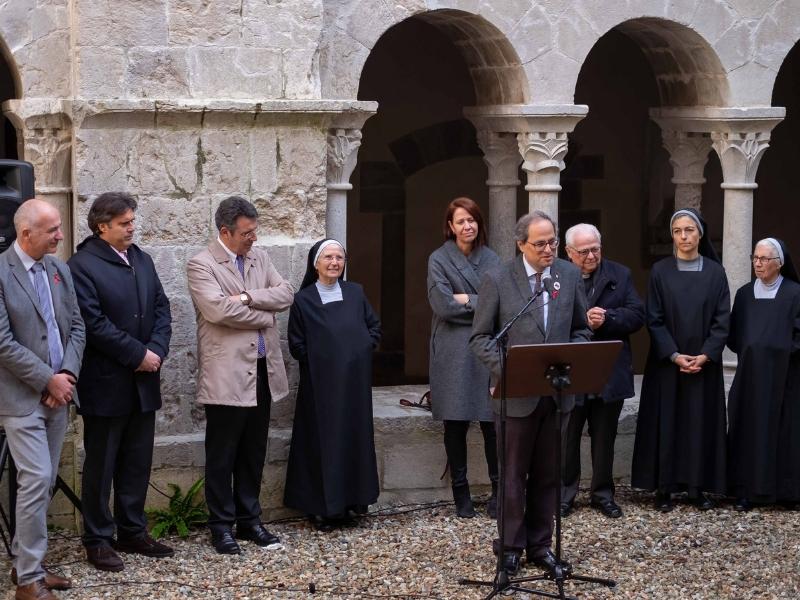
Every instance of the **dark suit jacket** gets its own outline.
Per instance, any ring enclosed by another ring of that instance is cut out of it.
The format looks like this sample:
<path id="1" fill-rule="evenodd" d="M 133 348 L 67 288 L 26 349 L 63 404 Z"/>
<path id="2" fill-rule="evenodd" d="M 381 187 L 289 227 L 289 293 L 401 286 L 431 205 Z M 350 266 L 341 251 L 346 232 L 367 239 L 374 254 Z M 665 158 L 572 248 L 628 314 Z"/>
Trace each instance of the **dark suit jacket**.
<path id="1" fill-rule="evenodd" d="M 47 340 L 47 328 L 39 306 L 38 296 L 12 244 L 0 257 L 0 414 L 7 416 L 25 416 L 31 414 L 40 402 L 48 382 L 54 373 L 49 364 L 49 352 Z M 42 260 L 50 287 L 55 315 L 64 351 L 61 370 L 77 376 L 80 371 L 85 341 L 85 334 L 72 279 L 67 265 L 52 255 L 45 255 Z M 78 394 L 74 393 L 73 400 L 78 404 Z"/>
<path id="2" fill-rule="evenodd" d="M 523 263 L 523 255 L 519 255 L 483 276 L 478 295 L 480 299 L 474 318 L 470 346 L 475 355 L 491 370 L 493 386 L 500 380 L 500 364 L 496 342 L 491 339 L 506 322 L 519 312 L 532 295 L 530 284 Z M 554 283 L 559 282 L 557 297 L 549 299 L 547 324 L 545 332 L 534 317 L 532 308 L 517 321 L 509 332 L 508 347 L 521 344 L 583 342 L 591 340 L 591 332 L 586 321 L 587 310 L 584 286 L 578 268 L 570 262 L 556 258 L 550 270 Z M 539 400 L 538 396 L 508 401 L 507 416 L 522 417 L 534 412 Z M 563 409 L 568 412 L 574 405 L 574 396 L 565 396 Z M 494 403 L 495 412 L 499 412 L 498 403 Z"/>
<path id="3" fill-rule="evenodd" d="M 73 274 L 80 310 L 86 324 L 87 342 L 78 388 L 82 401 L 80 413 L 85 415 L 106 416 L 122 416 L 137 411 L 153 411 L 161 407 L 160 372 L 135 372 L 149 349 L 164 359 L 168 353 L 171 334 L 171 319 L 170 306 L 150 256 L 133 244 L 127 251 L 130 266 L 102 239 L 92 236 L 83 241 L 69 262 Z"/>
<path id="4" fill-rule="evenodd" d="M 587 304 L 590 308 L 596 306 L 606 309 L 606 318 L 604 324 L 594 332 L 593 341 L 619 340 L 623 342 L 623 348 L 619 355 L 610 378 L 602 393 L 602 397 L 606 402 L 633 397 L 634 393 L 631 349 L 629 336 L 639 330 L 645 323 L 645 307 L 633 285 L 630 269 L 620 264 L 603 258 L 593 278 L 592 288 L 587 296 Z"/>

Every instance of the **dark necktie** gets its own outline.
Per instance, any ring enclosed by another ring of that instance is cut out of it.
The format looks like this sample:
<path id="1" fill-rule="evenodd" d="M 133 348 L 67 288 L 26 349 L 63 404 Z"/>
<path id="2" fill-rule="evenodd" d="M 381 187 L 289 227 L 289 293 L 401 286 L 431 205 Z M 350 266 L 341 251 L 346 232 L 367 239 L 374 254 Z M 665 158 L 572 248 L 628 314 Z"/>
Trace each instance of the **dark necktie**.
<path id="1" fill-rule="evenodd" d="M 47 336 L 50 364 L 55 373 L 60 370 L 63 357 L 59 337 L 59 332 L 48 293 L 44 267 L 42 263 L 36 261 L 32 268 L 34 275 L 34 285 L 39 301 L 39 305 L 47 327 Z"/>
<path id="2" fill-rule="evenodd" d="M 545 325 L 544 318 L 544 297 L 542 291 L 542 274 L 537 272 L 535 275 L 535 280 L 533 288 L 534 295 L 538 296 L 534 302 L 534 313 L 535 319 L 542 325 L 543 329 Z"/>
<path id="3" fill-rule="evenodd" d="M 266 352 L 265 349 L 265 342 L 263 337 L 260 331 L 258 333 L 258 358 L 265 357 Z M 244 257 L 240 255 L 237 255 L 236 260 L 236 264 L 244 283 L 244 274 Z"/>

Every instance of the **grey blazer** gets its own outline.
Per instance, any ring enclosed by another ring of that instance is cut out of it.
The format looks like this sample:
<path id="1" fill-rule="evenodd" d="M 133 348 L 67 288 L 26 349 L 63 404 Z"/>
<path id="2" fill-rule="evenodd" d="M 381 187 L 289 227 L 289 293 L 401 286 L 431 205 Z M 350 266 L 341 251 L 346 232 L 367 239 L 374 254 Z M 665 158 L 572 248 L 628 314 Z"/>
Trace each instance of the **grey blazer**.
<path id="1" fill-rule="evenodd" d="M 488 367 L 492 375 L 492 385 L 496 385 L 500 377 L 500 363 L 496 343 L 491 339 L 506 322 L 519 312 L 532 295 L 521 254 L 483 276 L 479 292 L 480 300 L 474 318 L 470 346 L 475 355 Z M 590 341 L 591 331 L 586 322 L 587 303 L 579 269 L 570 262 L 556 258 L 550 270 L 554 283 L 560 284 L 556 297 L 549 299 L 546 331 L 535 319 L 532 310 L 520 317 L 509 332 L 508 346 L 523 344 L 579 342 Z M 514 417 L 524 417 L 533 412 L 538 404 L 539 396 L 519 399 L 515 398 L 507 403 L 507 415 Z M 574 396 L 564 396 L 564 411 L 571 410 L 574 405 Z M 499 413 L 499 401 L 493 401 L 494 412 Z"/>
<path id="2" fill-rule="evenodd" d="M 0 255 L 0 391 L 0 416 L 25 416 L 32 413 L 41 400 L 48 382 L 54 373 L 49 364 L 46 324 L 40 310 L 37 294 L 30 281 L 29 276 L 12 246 Z M 85 344 L 85 332 L 70 271 L 65 263 L 51 255 L 45 255 L 43 261 L 51 291 L 55 315 L 64 351 L 61 370 L 67 371 L 77 377 L 79 373 Z M 72 398 L 78 403 L 77 392 Z"/>

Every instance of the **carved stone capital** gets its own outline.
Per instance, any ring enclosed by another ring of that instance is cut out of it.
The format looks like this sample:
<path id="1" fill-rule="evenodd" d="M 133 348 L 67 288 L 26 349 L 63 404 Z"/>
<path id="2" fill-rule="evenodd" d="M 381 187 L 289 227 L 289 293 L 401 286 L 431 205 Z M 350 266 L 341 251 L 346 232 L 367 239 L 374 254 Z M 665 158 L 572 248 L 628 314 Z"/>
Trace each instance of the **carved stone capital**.
<path id="1" fill-rule="evenodd" d="M 699 133 L 670 130 L 663 130 L 662 135 L 663 145 L 670 155 L 670 163 L 673 168 L 673 175 L 672 182 L 676 184 L 702 184 L 706 181 L 703 176 L 703 172 L 708 159 L 708 155 L 711 150 L 712 142 L 710 135 L 706 133 Z"/>
<path id="2" fill-rule="evenodd" d="M 523 160 L 522 168 L 528 173 L 529 183 L 525 189 L 529 191 L 553 191 L 557 192 L 561 190 L 559 183 L 560 173 L 565 167 L 563 160 L 568 150 L 568 141 L 567 132 L 527 132 L 517 134 L 518 148 Z"/>
<path id="3" fill-rule="evenodd" d="M 352 189 L 349 179 L 356 165 L 358 149 L 361 144 L 362 133 L 360 129 L 331 129 L 327 138 L 327 188 L 333 190 L 348 190 Z"/>
<path id="4" fill-rule="evenodd" d="M 722 166 L 724 182 L 721 187 L 731 189 L 755 189 L 757 185 L 755 181 L 757 171 L 761 158 L 769 146 L 770 131 L 751 132 L 736 132 L 726 131 L 724 132 L 712 132 L 713 147 L 719 156 Z"/>
<path id="5" fill-rule="evenodd" d="M 486 184 L 491 187 L 517 187 L 520 183 L 518 176 L 518 170 L 521 159 L 519 154 L 516 136 L 510 133 L 502 133 L 486 130 L 478 130 L 477 135 L 478 144 L 483 154 L 483 158 L 488 168 L 488 179 Z"/>

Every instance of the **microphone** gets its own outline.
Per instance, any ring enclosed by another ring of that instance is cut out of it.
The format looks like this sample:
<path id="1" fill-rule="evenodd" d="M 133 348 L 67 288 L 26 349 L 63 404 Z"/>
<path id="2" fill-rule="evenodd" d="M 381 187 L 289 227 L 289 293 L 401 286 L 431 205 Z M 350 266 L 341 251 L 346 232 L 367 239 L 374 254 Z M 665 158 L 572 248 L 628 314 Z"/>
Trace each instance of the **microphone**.
<path id="1" fill-rule="evenodd" d="M 542 285 L 543 289 L 547 292 L 550 297 L 552 297 L 554 290 L 553 285 L 553 281 L 552 277 L 548 274 L 542 278 Z"/>

